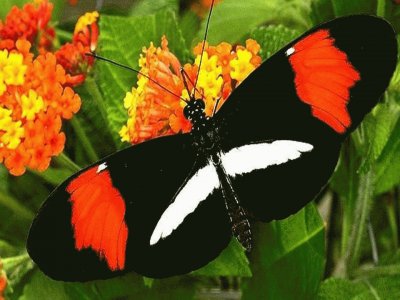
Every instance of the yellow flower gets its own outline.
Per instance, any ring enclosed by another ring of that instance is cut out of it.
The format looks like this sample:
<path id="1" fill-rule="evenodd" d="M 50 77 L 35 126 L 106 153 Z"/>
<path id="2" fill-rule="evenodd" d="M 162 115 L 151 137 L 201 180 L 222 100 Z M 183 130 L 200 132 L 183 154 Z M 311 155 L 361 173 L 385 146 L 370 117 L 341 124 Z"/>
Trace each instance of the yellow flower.
<path id="1" fill-rule="evenodd" d="M 1 144 L 4 144 L 9 149 L 15 150 L 20 144 L 21 143 L 21 139 L 24 135 L 24 128 L 21 126 L 22 124 L 21 120 L 16 122 L 11 122 L 7 128 L 6 132 L 1 136 L 0 140 Z"/>
<path id="2" fill-rule="evenodd" d="M 7 64 L 4 66 L 3 71 L 4 80 L 7 85 L 22 85 L 24 82 L 24 78 L 27 68 L 27 66 L 23 64 L 23 58 L 22 54 L 12 53 L 10 53 L 8 57 Z"/>
<path id="3" fill-rule="evenodd" d="M 140 94 L 144 92 L 144 89 L 148 81 L 148 78 L 144 77 L 145 76 L 140 76 L 140 78 L 139 78 L 137 83 L 138 85 L 137 90 L 137 94 Z"/>
<path id="4" fill-rule="evenodd" d="M 124 142 L 128 142 L 130 141 L 130 137 L 128 127 L 124 125 L 119 132 L 120 138 L 121 136 L 121 141 Z"/>
<path id="5" fill-rule="evenodd" d="M 0 52 L 0 69 L 2 69 L 7 65 L 8 57 L 8 50 L 3 50 L 1 51 Z"/>
<path id="6" fill-rule="evenodd" d="M 198 86 L 203 89 L 204 93 L 204 95 L 206 98 L 210 97 L 217 98 L 219 95 L 221 91 L 223 83 L 223 79 L 221 75 L 221 73 L 215 72 L 211 72 L 209 73 L 204 75 L 200 77 L 199 78 L 198 82 Z"/>
<path id="7" fill-rule="evenodd" d="M 125 97 L 124 100 L 124 105 L 125 109 L 127 109 L 129 110 L 132 106 L 134 102 L 134 95 L 136 92 L 136 90 L 133 86 L 132 91 L 133 92 L 127 92 Z"/>
<path id="8" fill-rule="evenodd" d="M 96 11 L 92 12 L 88 12 L 84 15 L 79 18 L 77 22 L 75 27 L 74 34 L 76 34 L 79 32 L 84 30 L 87 26 L 91 25 L 96 22 L 99 17 L 99 13 Z"/>
<path id="9" fill-rule="evenodd" d="M 207 52 L 204 52 L 202 62 L 200 75 L 198 76 L 201 76 L 201 73 L 206 72 L 218 71 L 218 70 L 222 69 L 221 67 L 217 65 L 218 63 L 218 58 L 216 55 L 212 55 L 210 58 Z M 199 66 L 201 58 L 201 55 L 198 55 L 195 60 L 195 65 Z"/>
<path id="10" fill-rule="evenodd" d="M 217 98 L 220 93 L 223 84 L 222 71 L 222 67 L 218 65 L 218 56 L 214 55 L 213 54 L 210 58 L 207 52 L 204 52 L 200 73 L 198 78 L 197 87 L 201 89 L 205 98 Z M 199 66 L 201 57 L 202 56 L 198 55 L 195 61 L 195 65 Z"/>
<path id="11" fill-rule="evenodd" d="M 22 95 L 21 99 L 22 113 L 22 117 L 26 117 L 27 120 L 32 120 L 35 118 L 36 114 L 40 112 L 44 107 L 44 102 L 42 97 L 37 94 L 34 90 L 29 90 L 29 94 L 28 96 L 24 95 Z"/>
<path id="12" fill-rule="evenodd" d="M 238 50 L 237 53 L 237 58 L 231 61 L 230 64 L 232 70 L 230 73 L 231 77 L 239 82 L 242 82 L 255 68 L 255 66 L 250 62 L 252 58 L 252 53 L 247 50 Z"/>
<path id="13" fill-rule="evenodd" d="M 7 87 L 5 83 L 4 82 L 4 77 L 3 73 L 0 72 L 0 96 L 4 94 L 4 93 L 7 89 Z"/>
<path id="14" fill-rule="evenodd" d="M 12 112 L 11 110 L 0 107 L 0 130 L 2 131 L 6 131 L 12 122 L 11 114 Z"/>

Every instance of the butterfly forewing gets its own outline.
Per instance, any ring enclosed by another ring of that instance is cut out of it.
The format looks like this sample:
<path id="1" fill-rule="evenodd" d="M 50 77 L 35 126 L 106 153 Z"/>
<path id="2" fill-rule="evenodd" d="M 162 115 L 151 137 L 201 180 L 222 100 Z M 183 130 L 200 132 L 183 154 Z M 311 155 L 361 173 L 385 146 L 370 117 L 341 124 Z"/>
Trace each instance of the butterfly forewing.
<path id="1" fill-rule="evenodd" d="M 337 161 L 340 144 L 349 133 L 356 128 L 363 118 L 379 100 L 388 85 L 397 62 L 397 44 L 393 28 L 385 20 L 375 17 L 362 15 L 339 18 L 314 28 L 282 49 L 266 61 L 247 78 L 232 94 L 216 115 L 215 120 L 221 139 L 221 147 L 225 153 L 249 144 L 271 141 L 287 140 L 307 143 L 313 146 L 313 150 L 297 159 L 278 166 L 273 166 L 246 174 L 234 176 L 232 182 L 240 200 L 250 215 L 263 220 L 281 219 L 295 212 L 312 200 L 326 183 L 335 167 Z"/>

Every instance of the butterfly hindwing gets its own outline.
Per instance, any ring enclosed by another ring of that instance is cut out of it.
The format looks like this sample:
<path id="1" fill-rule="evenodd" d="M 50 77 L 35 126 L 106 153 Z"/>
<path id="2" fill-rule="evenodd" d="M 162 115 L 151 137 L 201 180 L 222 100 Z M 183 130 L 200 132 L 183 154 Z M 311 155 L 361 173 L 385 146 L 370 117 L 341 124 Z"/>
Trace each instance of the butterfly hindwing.
<path id="1" fill-rule="evenodd" d="M 215 189 L 203 180 L 208 176 L 195 177 L 197 171 L 206 168 L 206 162 L 198 162 L 187 134 L 157 139 L 125 149 L 103 160 L 73 176 L 57 188 L 49 197 L 42 207 L 31 228 L 27 246 L 30 255 L 45 273 L 54 279 L 73 281 L 84 281 L 112 277 L 131 270 L 150 277 L 165 277 L 189 272 L 204 265 L 217 256 L 226 246 L 230 240 L 230 227 L 221 193 L 216 185 Z M 191 179 L 196 181 L 195 186 L 204 187 L 205 193 L 196 200 L 192 210 L 182 211 L 181 206 L 177 211 L 172 209 L 171 222 L 176 222 L 172 231 L 151 245 L 151 237 L 162 215 L 177 198 L 187 201 L 187 193 L 193 193 L 193 185 L 188 185 Z"/>
<path id="2" fill-rule="evenodd" d="M 376 17 L 361 15 L 339 18 L 321 25 L 311 30 L 282 49 L 266 61 L 245 79 L 224 104 L 215 117 L 223 151 L 227 153 L 233 149 L 260 142 L 286 140 L 307 143 L 314 147 L 312 151 L 303 155 L 296 160 L 241 175 L 231 174 L 233 185 L 241 202 L 250 215 L 262 220 L 281 219 L 295 212 L 313 199 L 326 183 L 334 169 L 338 156 L 340 144 L 351 131 L 356 128 L 366 114 L 375 106 L 388 85 L 396 65 L 397 55 L 397 44 L 393 28 L 384 20 Z"/>

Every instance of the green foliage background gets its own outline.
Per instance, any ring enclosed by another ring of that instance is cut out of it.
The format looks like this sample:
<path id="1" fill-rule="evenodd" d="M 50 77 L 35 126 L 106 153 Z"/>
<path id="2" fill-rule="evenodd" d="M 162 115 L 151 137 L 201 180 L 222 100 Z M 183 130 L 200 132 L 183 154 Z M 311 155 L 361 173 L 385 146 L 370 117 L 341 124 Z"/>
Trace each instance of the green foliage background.
<path id="1" fill-rule="evenodd" d="M 19 178 L 9 176 L 4 167 L 0 166 L 0 253 L 9 281 L 6 296 L 10 299 L 207 299 L 204 292 L 210 288 L 230 287 L 237 290 L 243 299 L 400 299 L 400 254 L 399 250 L 400 180 L 400 72 L 398 68 L 381 102 L 365 119 L 360 127 L 344 144 L 339 163 L 327 189 L 316 201 L 285 220 L 255 225 L 255 248 L 247 258 L 235 240 L 218 258 L 203 268 L 187 275 L 163 280 L 151 280 L 132 273 L 116 279 L 79 284 L 56 282 L 48 278 L 37 269 L 26 254 L 25 242 L 30 223 L 39 206 L 53 188 L 81 166 L 85 166 L 106 155 L 126 146 L 119 141 L 118 132 L 127 117 L 123 104 L 124 95 L 136 82 L 136 75 L 103 63 L 97 63 L 92 75 L 78 91 L 83 99 L 82 110 L 66 128 L 68 141 L 64 154 L 54 162 L 49 170 L 42 174 L 30 172 Z M 388 18 L 396 28 L 400 30 L 400 6 L 386 0 L 245 0 L 225 0 L 214 9 L 208 41 L 213 44 L 225 41 L 236 43 L 252 37 L 262 45 L 261 55 L 265 59 L 294 38 L 312 26 L 339 16 L 358 13 L 368 13 Z M 204 35 L 205 22 L 188 9 L 188 3 L 176 0 L 131 1 L 129 10 L 119 8 L 117 1 L 101 10 L 99 52 L 104 56 L 136 68 L 140 50 L 152 41 L 158 44 L 163 33 L 167 35 L 171 51 L 184 63 L 193 61 L 191 49 Z M 67 39 L 77 16 L 70 14 L 64 0 L 55 0 L 55 20 L 60 40 Z M 0 7 L 0 15 L 3 19 L 13 4 L 21 5 L 25 0 L 5 0 Z"/>

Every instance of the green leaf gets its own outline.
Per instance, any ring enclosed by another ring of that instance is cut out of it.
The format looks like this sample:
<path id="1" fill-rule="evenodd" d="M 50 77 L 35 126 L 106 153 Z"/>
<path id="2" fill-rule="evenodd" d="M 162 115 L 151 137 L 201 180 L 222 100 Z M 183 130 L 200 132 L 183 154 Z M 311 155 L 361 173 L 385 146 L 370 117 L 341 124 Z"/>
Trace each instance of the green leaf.
<path id="1" fill-rule="evenodd" d="M 179 6 L 178 0 L 155 0 L 149 1 L 145 0 L 141 0 L 136 3 L 131 9 L 130 15 L 149 15 L 164 10 L 173 10 L 174 12 L 178 12 Z"/>
<path id="2" fill-rule="evenodd" d="M 264 24 L 271 24 L 282 23 L 302 30 L 302 31 L 310 27 L 311 21 L 309 17 L 310 9 L 310 1 L 298 0 L 289 0 L 285 1 L 273 0 L 249 0 L 245 1 L 229 0 L 225 0 L 215 6 L 211 20 L 209 29 L 208 40 L 209 44 L 216 44 L 223 41 L 233 43 L 240 40 L 258 26 Z M 206 18 L 202 24 L 197 40 L 202 40 L 204 35 L 205 30 Z"/>
<path id="3" fill-rule="evenodd" d="M 342 147 L 338 165 L 330 181 L 330 186 L 339 196 L 342 207 L 343 214 L 342 218 L 341 239 L 341 247 L 340 254 L 343 258 L 346 252 L 350 235 L 354 221 L 354 212 L 356 204 L 357 194 L 358 190 L 359 178 L 356 172 L 360 164 L 360 159 L 356 150 L 352 139 L 347 139 Z"/>
<path id="4" fill-rule="evenodd" d="M 2 240 L 0 240 L 0 258 L 8 257 L 13 256 L 17 254 L 17 249 L 6 241 Z"/>
<path id="5" fill-rule="evenodd" d="M 4 20 L 6 16 L 9 12 L 13 6 L 18 6 L 16 7 L 22 8 L 23 5 L 28 2 L 32 2 L 29 0 L 3 0 L 0 7 L 0 19 Z"/>
<path id="6" fill-rule="evenodd" d="M 76 90 L 82 100 L 82 105 L 77 118 L 81 128 L 91 144 L 96 153 L 100 158 L 110 154 L 116 150 L 116 146 L 107 121 L 108 120 L 105 100 L 103 98 L 99 88 L 93 77 L 87 77 L 83 86 L 81 86 Z M 83 146 L 80 140 L 77 138 L 71 141 L 71 147 L 76 151 L 82 150 L 84 153 L 88 153 L 88 149 L 78 149 Z M 87 163 L 94 163 L 93 159 L 87 159 L 84 163 L 76 159 L 77 164 L 87 165 Z M 76 137 L 77 135 L 76 130 L 72 131 Z"/>
<path id="7" fill-rule="evenodd" d="M 389 100 L 375 107 L 372 112 L 368 115 L 362 123 L 361 128 L 366 137 L 367 142 L 365 148 L 365 153 L 362 153 L 363 157 L 363 161 L 358 171 L 364 173 L 368 172 L 372 165 L 378 159 L 387 143 L 400 115 L 400 106 L 395 101 Z"/>
<path id="8" fill-rule="evenodd" d="M 65 290 L 69 297 L 68 299 L 99 299 L 103 300 L 110 299 L 140 299 L 145 292 L 149 289 L 144 286 L 143 281 L 140 276 L 133 274 L 129 274 L 119 277 L 106 280 L 101 280 L 84 283 L 65 283 Z"/>
<path id="9" fill-rule="evenodd" d="M 33 274 L 29 282 L 24 286 L 23 293 L 19 300 L 45 299 L 60 300 L 65 300 L 70 299 L 66 293 L 64 283 L 52 280 L 47 277 L 42 273 L 40 271 L 36 270 Z"/>
<path id="10" fill-rule="evenodd" d="M 328 21 L 336 17 L 354 14 L 366 13 L 369 14 L 376 14 L 376 1 L 354 0 L 355 1 L 341 0 L 312 0 L 311 5 L 312 8 L 311 13 L 311 17 L 313 20 L 315 25 Z"/>
<path id="11" fill-rule="evenodd" d="M 34 266 L 33 262 L 32 262 L 27 253 L 18 256 L 8 257 L 3 259 L 4 270 L 6 271 L 8 284 L 7 293 L 10 297 L 14 298 L 21 292 L 17 290 L 19 290 L 23 284 L 25 278 L 30 271 L 33 270 Z"/>
<path id="12" fill-rule="evenodd" d="M 372 14 L 376 13 L 376 1 L 354 0 L 350 1 L 346 0 L 333 0 L 332 3 L 333 9 L 335 16 L 336 17 L 354 14 L 366 13 L 367 14 Z"/>
<path id="13" fill-rule="evenodd" d="M 249 265 L 249 263 L 242 246 L 236 239 L 232 239 L 228 247 L 224 249 L 220 255 L 213 261 L 208 264 L 204 267 L 191 273 L 192 275 L 201 276 L 230 276 L 251 277 L 252 275 Z"/>
<path id="14" fill-rule="evenodd" d="M 317 25 L 326 21 L 330 20 L 334 18 L 334 13 L 333 9 L 332 0 L 312 0 L 311 5 L 311 17 L 314 23 L 314 25 Z"/>
<path id="15" fill-rule="evenodd" d="M 387 299 L 389 300 L 400 299 L 400 286 L 399 284 L 400 276 L 390 276 L 386 277 L 383 277 L 371 279 L 366 279 L 358 281 L 352 282 L 348 280 L 336 278 L 331 278 L 323 282 L 319 291 L 318 296 L 318 300 L 337 300 L 342 299 L 367 300 L 371 299 L 372 300 Z"/>
<path id="16" fill-rule="evenodd" d="M 272 25 L 265 27 L 260 27 L 252 31 L 250 37 L 255 40 L 259 43 L 261 47 L 260 51 L 260 55 L 263 59 L 267 59 L 284 46 L 300 35 L 300 31 L 292 29 L 280 24 L 281 25 Z"/>
<path id="17" fill-rule="evenodd" d="M 388 142 L 385 147 L 380 157 L 377 162 L 376 173 L 376 186 L 375 193 L 380 194 L 390 190 L 396 185 L 400 183 L 400 162 L 399 158 L 400 152 L 400 121 L 398 121 L 395 127 L 392 132 Z"/>
<path id="18" fill-rule="evenodd" d="M 70 170 L 65 168 L 57 168 L 49 167 L 46 171 L 42 172 L 34 172 L 36 175 L 44 180 L 48 183 L 54 186 L 57 186 L 74 173 Z"/>
<path id="19" fill-rule="evenodd" d="M 323 300 L 328 300 L 351 299 L 357 299 L 357 296 L 361 294 L 365 289 L 362 283 L 354 283 L 350 281 L 344 279 L 336 278 L 330 278 L 325 280 L 321 286 L 318 295 L 318 299 Z"/>
<path id="20" fill-rule="evenodd" d="M 129 18 L 110 16 L 102 16 L 100 23 L 100 30 L 102 34 L 100 49 L 101 49 L 101 55 L 137 69 L 139 56 L 144 46 L 148 47 L 151 41 L 159 46 L 162 35 L 166 35 L 168 39 L 170 49 L 183 63 L 187 61 L 188 53 L 185 42 L 178 27 L 177 21 L 174 13 L 170 11 L 165 11 L 154 15 L 129 17 Z M 110 64 L 98 61 L 96 71 L 98 74 L 98 82 L 103 95 L 108 119 L 108 123 L 115 141 L 120 144 L 120 138 L 118 133 L 127 120 L 127 112 L 123 106 L 123 102 L 126 92 L 130 91 L 135 82 L 137 77 L 135 73 L 124 70 Z"/>
<path id="21" fill-rule="evenodd" d="M 200 21 L 196 14 L 195 13 L 191 11 L 186 11 L 181 17 L 179 22 L 179 26 L 182 32 L 182 34 L 186 42 L 186 46 L 188 49 L 192 49 L 194 45 L 193 46 L 194 39 L 196 36 L 199 30 L 200 25 Z"/>
<path id="22" fill-rule="evenodd" d="M 310 204 L 296 214 L 286 219 L 279 221 L 274 221 L 268 224 L 258 224 L 253 227 L 255 246 L 250 255 L 250 263 L 253 274 L 252 278 L 244 282 L 243 295 L 243 299 L 311 299 L 316 295 L 324 271 L 325 257 L 324 226 L 322 220 L 313 204 Z"/>
<path id="23" fill-rule="evenodd" d="M 142 277 L 134 274 L 127 274 L 127 275 L 107 280 L 102 280 L 86 283 L 65 283 L 65 290 L 69 298 L 67 299 L 99 299 L 103 300 L 122 299 L 144 299 L 148 300 L 155 299 L 192 299 L 195 293 L 197 281 L 187 277 L 176 277 L 159 280 L 149 280 L 152 281 L 151 287 L 146 285 Z"/>

